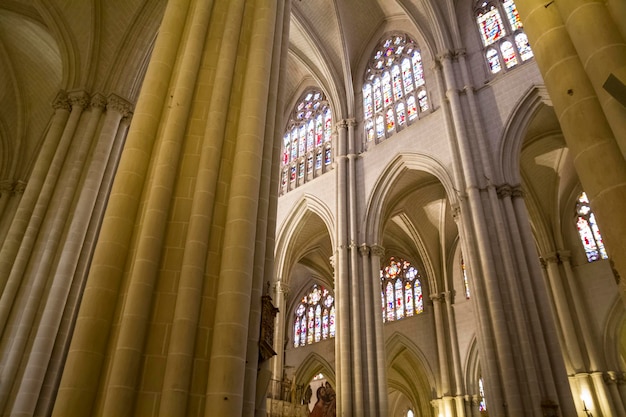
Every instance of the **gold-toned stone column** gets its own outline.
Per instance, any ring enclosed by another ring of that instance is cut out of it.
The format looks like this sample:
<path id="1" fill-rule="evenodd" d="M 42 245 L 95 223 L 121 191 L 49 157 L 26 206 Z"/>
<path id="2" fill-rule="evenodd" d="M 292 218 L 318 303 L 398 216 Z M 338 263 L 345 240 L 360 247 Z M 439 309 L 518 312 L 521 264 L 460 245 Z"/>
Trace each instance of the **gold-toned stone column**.
<path id="1" fill-rule="evenodd" d="M 444 292 L 439 294 L 431 294 L 430 297 L 433 305 L 435 326 L 435 331 L 437 343 L 437 350 L 441 384 L 438 394 L 440 396 L 447 396 L 450 392 L 450 386 L 448 365 L 449 361 L 447 355 L 446 349 L 445 332 L 441 305 L 442 299 L 446 298 Z"/>
<path id="2" fill-rule="evenodd" d="M 571 151 L 575 167 L 601 228 L 607 232 L 603 234 L 607 249 L 619 274 L 626 277 L 626 240 L 622 238 L 626 233 L 626 216 L 623 216 L 623 210 L 626 205 L 626 163 L 597 96 L 571 40 L 566 27 L 555 4 L 539 0 L 519 0 L 517 5 L 534 52 L 536 61 L 542 74 L 565 138 L 568 147 Z M 621 280 L 622 294 L 626 298 L 626 280 Z M 602 224 L 611 225 L 603 229 Z"/>
<path id="3" fill-rule="evenodd" d="M 252 5 L 254 13 L 248 42 L 249 62 L 243 74 L 243 90 L 247 93 L 242 96 L 241 109 L 257 109 L 254 117 L 240 116 L 235 141 L 235 150 L 232 168 L 236 175 L 232 175 L 224 234 L 221 270 L 217 292 L 214 334 L 212 343 L 207 391 L 205 415 L 241 415 L 244 411 L 244 391 L 249 333 L 251 296 L 254 292 L 255 250 L 262 173 L 264 164 L 272 162 L 265 160 L 264 142 L 275 138 L 265 138 L 265 127 L 268 114 L 263 110 L 268 108 L 274 46 L 274 34 L 279 6 L 275 0 L 259 0 Z M 237 259 L 236 263 L 230 261 Z"/>
<path id="4" fill-rule="evenodd" d="M 69 124 L 69 120 L 71 108 L 66 92 L 59 92 L 56 97 L 52 106 L 55 110 L 50 122 L 50 126 L 46 135 L 41 149 L 33 166 L 33 171 L 30 175 L 28 182 L 7 233 L 6 237 L 0 250 L 0 293 L 3 292 L 12 268 L 32 215 L 41 196 L 42 189 L 48 177 L 49 170 L 53 163 L 59 143 L 64 144 L 68 139 L 63 134 L 68 124 L 73 127 L 78 121 L 78 116 L 74 116 Z"/>
<path id="5" fill-rule="evenodd" d="M 553 4 L 559 11 L 569 36 L 573 44 L 601 105 L 607 120 L 624 155 L 626 156 L 626 107 L 605 90 L 603 86 L 611 74 L 620 71 L 626 71 L 626 42 L 619 32 L 614 22 L 611 18 L 605 1 L 597 0 L 558 0 Z"/>
<path id="6" fill-rule="evenodd" d="M 363 299 L 364 329 L 365 353 L 367 358 L 366 365 L 366 372 L 368 376 L 368 382 L 366 398 L 366 408 L 371 413 L 378 409 L 377 400 L 378 395 L 377 391 L 378 381 L 378 377 L 376 357 L 376 336 L 374 320 L 375 320 L 375 314 L 380 310 L 376 309 L 379 304 L 371 301 L 376 299 L 375 295 L 378 291 L 373 291 L 373 285 L 370 255 L 370 248 L 364 244 L 359 247 L 359 253 L 361 257 L 361 265 L 363 276 Z"/>
<path id="7" fill-rule="evenodd" d="M 53 416 L 65 417 L 93 415 L 100 382 L 103 372 L 103 364 L 127 256 L 130 252 L 131 239 L 156 135 L 169 92 L 168 88 L 176 60 L 187 14 L 188 2 L 184 0 L 172 0 L 168 3 L 144 82 L 110 197 L 83 297 L 54 409 Z M 118 410 L 125 409 L 118 416 L 125 415 L 132 406 L 133 400 L 129 394 L 112 406 Z M 117 367 L 124 371 L 125 364 L 119 363 Z M 133 338 L 133 330 L 129 329 L 129 337 Z M 137 363 L 127 365 L 136 369 Z M 129 387 L 125 386 L 125 390 L 129 393 Z"/>

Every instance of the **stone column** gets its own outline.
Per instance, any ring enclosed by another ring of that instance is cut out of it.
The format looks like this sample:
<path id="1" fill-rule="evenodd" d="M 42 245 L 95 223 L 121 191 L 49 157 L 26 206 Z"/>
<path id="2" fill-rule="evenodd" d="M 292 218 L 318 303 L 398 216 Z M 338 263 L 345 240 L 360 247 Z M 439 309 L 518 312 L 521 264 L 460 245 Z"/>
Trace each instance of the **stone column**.
<path id="1" fill-rule="evenodd" d="M 618 386 L 619 376 L 618 372 L 612 371 L 608 371 L 605 375 L 604 379 L 610 393 L 612 402 L 616 415 L 626 415 L 626 410 L 619 391 Z"/>
<path id="2" fill-rule="evenodd" d="M 379 313 L 374 315 L 375 339 L 375 349 L 376 355 L 372 359 L 376 364 L 377 371 L 376 372 L 378 384 L 377 388 L 378 392 L 378 416 L 382 417 L 386 417 L 388 413 L 387 369 L 385 350 L 385 341 L 381 310 L 378 310 Z M 385 253 L 384 247 L 377 245 L 370 246 L 371 272 L 370 278 L 373 284 L 373 298 L 371 301 L 374 311 L 378 311 L 376 306 L 381 306 L 380 289 L 380 272 L 382 259 L 384 259 Z"/>
<path id="3" fill-rule="evenodd" d="M 336 325 L 337 331 L 335 341 L 337 384 L 337 415 L 344 416 L 349 416 L 353 414 L 353 384 L 352 377 L 353 373 L 352 348 L 353 344 L 351 330 L 352 314 L 350 306 L 351 301 L 349 267 L 349 222 L 347 197 L 349 188 L 347 175 L 348 169 L 348 143 L 347 120 L 342 120 L 337 123 L 336 163 L 337 177 L 337 244 L 335 278 L 336 291 L 335 298 L 337 312 L 336 319 Z"/>
<path id="4" fill-rule="evenodd" d="M 280 380 L 283 374 L 285 345 L 285 334 L 289 331 L 290 321 L 287 315 L 287 308 L 286 303 L 289 293 L 289 287 L 282 279 L 278 279 L 274 285 L 275 305 L 278 308 L 279 312 L 276 317 L 275 322 L 274 349 L 275 348 L 278 354 L 272 359 L 272 367 L 273 379 Z"/>
<path id="5" fill-rule="evenodd" d="M 560 14 L 561 9 L 565 10 L 565 3 L 561 6 L 541 0 L 521 0 L 516 3 L 525 26 L 525 31 L 528 36 L 564 135 L 568 147 L 572 153 L 575 168 L 601 228 L 607 232 L 602 234 L 609 254 L 614 261 L 616 269 L 622 276 L 626 276 L 626 240 L 622 238 L 626 233 L 626 218 L 623 214 L 623 209 L 626 205 L 626 163 L 597 95 L 581 61 L 587 53 L 580 54 L 576 51 Z M 571 23 L 578 31 L 583 22 L 579 14 Z M 592 31 L 604 30 L 604 24 L 588 20 L 589 25 L 599 25 Z M 621 280 L 622 294 L 626 298 L 625 280 Z M 565 2 L 568 6 L 582 2 Z M 598 58 L 597 65 L 602 65 L 602 58 Z M 611 225 L 603 229 L 602 224 Z M 590 48 L 597 48 L 591 42 Z"/>
<path id="6" fill-rule="evenodd" d="M 460 358 L 456 321 L 453 302 L 455 295 L 455 290 L 446 293 L 445 299 L 446 307 L 446 311 L 448 319 L 448 335 L 452 349 L 452 362 L 455 390 L 454 390 L 456 406 L 455 408 L 457 417 L 465 417 L 465 408 L 464 403 L 465 393 Z"/>
<path id="7" fill-rule="evenodd" d="M 367 409 L 372 413 L 378 409 L 378 395 L 377 388 L 379 383 L 378 378 L 376 355 L 376 340 L 375 315 L 381 311 L 377 308 L 380 304 L 376 304 L 371 301 L 376 299 L 375 295 L 379 291 L 374 291 L 373 271 L 371 270 L 370 249 L 366 244 L 359 247 L 359 252 L 361 256 L 361 265 L 363 273 L 363 293 L 364 333 L 366 356 L 366 370 L 368 378 L 366 401 L 367 401 Z"/>
<path id="8" fill-rule="evenodd" d="M 610 15 L 605 1 L 570 0 L 566 1 L 556 1 L 553 6 L 557 8 L 573 45 L 597 96 L 603 111 L 624 156 L 626 156 L 626 107 L 618 101 L 604 89 L 604 85 L 611 74 L 621 71 L 621 75 L 626 75 L 626 43 Z"/>
<path id="9" fill-rule="evenodd" d="M 437 349 L 441 383 L 438 395 L 441 396 L 447 396 L 450 392 L 450 386 L 448 364 L 449 362 L 446 349 L 445 331 L 442 313 L 441 302 L 445 297 L 445 293 L 439 294 L 431 294 L 430 297 L 433 304 L 436 337 L 437 341 Z"/>
<path id="10" fill-rule="evenodd" d="M 571 314 L 569 308 L 565 290 L 559 270 L 559 261 L 557 253 L 551 253 L 543 256 L 546 265 L 547 279 L 552 291 L 553 298 L 556 308 L 557 316 L 560 323 L 560 327 L 564 340 L 564 349 L 567 353 L 569 359 L 574 372 L 581 372 L 584 368 L 584 364 Z"/>

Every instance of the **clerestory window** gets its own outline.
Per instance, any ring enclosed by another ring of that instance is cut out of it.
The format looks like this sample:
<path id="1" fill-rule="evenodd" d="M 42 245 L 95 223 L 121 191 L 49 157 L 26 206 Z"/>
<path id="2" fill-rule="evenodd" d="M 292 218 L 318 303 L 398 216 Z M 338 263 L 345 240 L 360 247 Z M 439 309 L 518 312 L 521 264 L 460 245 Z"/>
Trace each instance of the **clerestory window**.
<path id="1" fill-rule="evenodd" d="M 366 70 L 363 88 L 363 100 L 365 135 L 367 142 L 380 141 L 391 136 L 397 131 L 401 130 L 418 119 L 420 115 L 430 110 L 430 105 L 427 92 L 421 53 L 417 45 L 411 38 L 404 34 L 394 34 L 382 40 L 375 49 Z"/>
<path id="2" fill-rule="evenodd" d="M 324 95 L 320 90 L 312 89 L 305 92 L 297 103 L 291 114 L 283 139 L 281 167 L 281 175 L 280 190 L 282 194 L 320 175 L 329 169 L 332 161 L 332 112 Z"/>
<path id="3" fill-rule="evenodd" d="M 533 55 L 528 39 L 523 30 L 523 26 L 515 4 L 513 0 L 479 0 L 475 5 L 475 17 L 484 47 L 484 54 L 486 62 L 491 73 L 495 74 L 509 70 L 519 64 L 529 60 Z"/>

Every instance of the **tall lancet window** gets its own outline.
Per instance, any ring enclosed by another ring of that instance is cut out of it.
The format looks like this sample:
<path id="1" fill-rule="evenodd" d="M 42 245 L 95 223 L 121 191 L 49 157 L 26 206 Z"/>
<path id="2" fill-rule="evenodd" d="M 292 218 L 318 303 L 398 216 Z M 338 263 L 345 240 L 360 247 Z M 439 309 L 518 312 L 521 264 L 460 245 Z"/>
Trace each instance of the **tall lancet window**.
<path id="1" fill-rule="evenodd" d="M 485 59 L 491 73 L 495 74 L 512 68 L 532 58 L 533 54 L 528 39 L 523 30 L 523 26 L 514 1 L 510 0 L 480 0 L 475 3 L 475 17 L 484 47 L 484 53 Z"/>
<path id="2" fill-rule="evenodd" d="M 294 325 L 294 334 L 293 341 L 294 347 L 302 346 L 335 337 L 335 314 L 334 297 L 331 292 L 322 286 L 315 284 L 311 289 L 301 300 L 295 310 Z"/>
<path id="3" fill-rule="evenodd" d="M 366 70 L 363 88 L 363 102 L 365 137 L 368 142 L 382 140 L 403 129 L 418 119 L 420 115 L 430 110 L 431 106 L 427 94 L 421 53 L 417 45 L 411 38 L 404 34 L 395 34 L 385 38 L 377 45 Z"/>
<path id="4" fill-rule="evenodd" d="M 608 255 L 604 246 L 600 231 L 596 222 L 595 217 L 591 209 L 586 193 L 582 192 L 578 198 L 576 207 L 577 217 L 576 223 L 578 232 L 586 254 L 588 262 L 592 262 L 602 259 L 607 259 Z"/>
<path id="5" fill-rule="evenodd" d="M 407 261 L 391 257 L 388 264 L 381 271 L 381 302 L 384 322 L 397 320 L 422 313 L 424 310 L 422 288 L 419 271 Z"/>
<path id="6" fill-rule="evenodd" d="M 281 166 L 280 192 L 282 194 L 316 177 L 325 172 L 330 168 L 332 160 L 332 111 L 323 93 L 319 90 L 307 90 L 300 98 L 291 114 L 283 139 Z"/>

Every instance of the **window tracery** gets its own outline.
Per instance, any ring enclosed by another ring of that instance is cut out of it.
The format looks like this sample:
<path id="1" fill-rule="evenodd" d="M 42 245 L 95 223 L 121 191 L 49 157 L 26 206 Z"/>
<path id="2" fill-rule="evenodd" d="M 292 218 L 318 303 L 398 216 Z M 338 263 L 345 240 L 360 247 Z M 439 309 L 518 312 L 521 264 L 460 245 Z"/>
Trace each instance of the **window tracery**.
<path id="1" fill-rule="evenodd" d="M 283 137 L 280 190 L 282 194 L 319 175 L 329 169 L 332 161 L 332 111 L 323 93 L 319 90 L 313 89 L 304 93 L 292 112 L 286 131 Z"/>
<path id="2" fill-rule="evenodd" d="M 475 18 L 485 50 L 484 55 L 491 73 L 496 74 L 514 67 L 520 63 L 529 60 L 533 55 L 528 39 L 523 30 L 523 25 L 516 7 L 514 0 L 478 0 L 475 7 Z"/>
<path id="3" fill-rule="evenodd" d="M 388 264 L 381 271 L 381 303 L 383 315 L 383 322 L 399 320 L 405 317 L 410 317 L 422 313 L 424 309 L 422 289 L 419 271 L 407 261 L 391 257 Z"/>
<path id="4" fill-rule="evenodd" d="M 377 45 L 366 70 L 363 88 L 363 101 L 365 136 L 368 142 L 383 140 L 415 121 L 421 113 L 427 112 L 431 108 L 425 86 L 424 71 L 421 53 L 415 42 L 405 34 L 394 34 L 384 39 Z"/>
<path id="5" fill-rule="evenodd" d="M 604 246 L 601 234 L 593 213 L 586 193 L 582 192 L 579 196 L 576 206 L 577 218 L 576 222 L 578 233 L 587 257 L 588 263 L 602 259 L 608 259 L 608 255 Z"/>
<path id="6" fill-rule="evenodd" d="M 301 300 L 295 310 L 294 325 L 294 347 L 304 346 L 334 337 L 336 332 L 335 323 L 335 314 L 334 297 L 329 290 L 322 286 L 314 284 L 311 289 Z"/>

